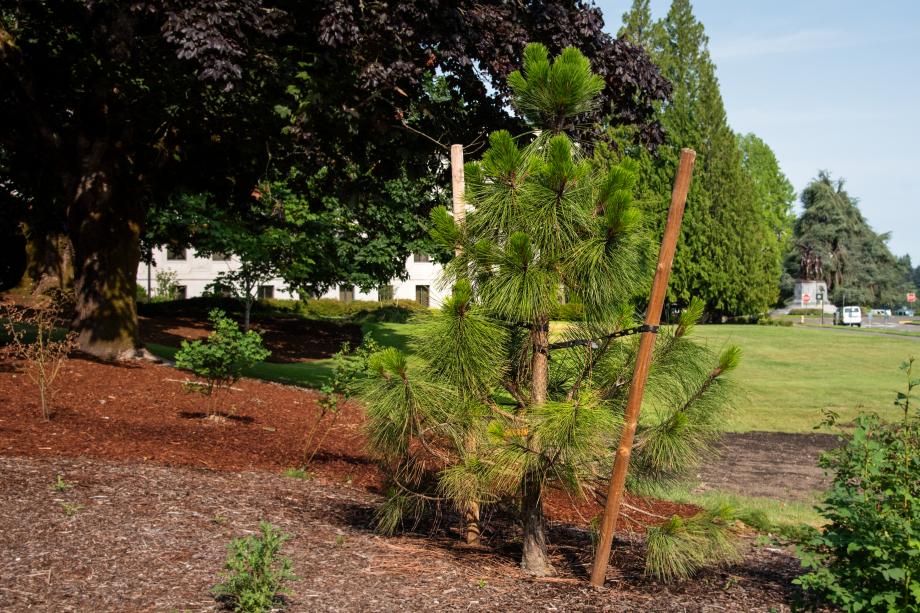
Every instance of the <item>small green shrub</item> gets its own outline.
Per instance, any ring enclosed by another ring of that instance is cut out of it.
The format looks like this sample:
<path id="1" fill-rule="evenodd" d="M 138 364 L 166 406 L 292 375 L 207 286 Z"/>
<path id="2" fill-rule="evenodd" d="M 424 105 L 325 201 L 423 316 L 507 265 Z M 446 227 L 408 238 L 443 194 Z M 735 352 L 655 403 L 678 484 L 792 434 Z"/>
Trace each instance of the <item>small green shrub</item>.
<path id="1" fill-rule="evenodd" d="M 312 299 L 308 301 L 280 299 L 261 299 L 252 304 L 252 314 L 264 316 L 297 316 L 309 319 L 331 319 L 359 323 L 371 322 L 388 323 L 403 323 L 415 315 L 428 313 L 429 309 L 414 301 L 404 300 L 383 302 L 365 301 L 355 301 L 347 303 L 332 299 Z M 192 297 L 184 300 L 140 303 L 137 310 L 140 315 L 156 317 L 163 316 L 200 316 L 209 312 L 216 308 L 231 314 L 242 314 L 244 307 L 243 301 L 233 297 L 209 295 Z"/>
<path id="2" fill-rule="evenodd" d="M 789 310 L 788 314 L 797 316 L 820 317 L 822 313 L 822 309 L 818 308 L 794 308 Z"/>
<path id="3" fill-rule="evenodd" d="M 574 302 L 568 302 L 557 306 L 551 316 L 551 319 L 559 321 L 584 321 L 584 309 L 582 304 Z"/>
<path id="4" fill-rule="evenodd" d="M 802 563 L 810 572 L 795 581 L 820 598 L 846 611 L 920 611 L 920 461 L 920 412 L 911 409 L 912 390 L 920 384 L 920 379 L 912 378 L 914 359 L 901 366 L 907 374 L 907 391 L 898 393 L 895 404 L 903 410 L 903 420 L 895 424 L 884 423 L 876 414 L 861 414 L 855 421 L 855 428 L 850 435 L 841 438 L 842 446 L 822 456 L 821 466 L 834 473 L 833 483 L 820 509 L 829 524 L 821 531 L 813 530 L 802 544 Z"/>
<path id="5" fill-rule="evenodd" d="M 213 589 L 214 595 L 223 601 L 234 611 L 240 613 L 259 613 L 272 610 L 283 605 L 282 595 L 289 593 L 286 582 L 299 580 L 291 570 L 292 566 L 289 559 L 279 557 L 281 546 L 290 539 L 289 535 L 280 532 L 270 524 L 263 521 L 259 525 L 261 535 L 252 535 L 232 540 L 228 547 L 229 552 L 222 576 L 223 582 L 216 585 Z"/>
<path id="6" fill-rule="evenodd" d="M 243 370 L 270 356 L 270 351 L 263 347 L 261 336 L 255 331 L 241 332 L 236 322 L 226 317 L 223 311 L 215 308 L 209 316 L 213 329 L 205 341 L 182 341 L 180 350 L 175 355 L 176 366 L 181 369 L 189 370 L 202 379 L 205 383 L 195 384 L 189 389 L 204 394 L 208 399 L 208 416 L 216 415 L 217 404 L 224 391 L 229 391 L 230 387 L 241 378 Z"/>
<path id="7" fill-rule="evenodd" d="M 767 316 L 757 319 L 757 325 L 770 326 L 775 326 L 790 327 L 793 325 L 793 321 L 786 319 L 775 319 Z"/>

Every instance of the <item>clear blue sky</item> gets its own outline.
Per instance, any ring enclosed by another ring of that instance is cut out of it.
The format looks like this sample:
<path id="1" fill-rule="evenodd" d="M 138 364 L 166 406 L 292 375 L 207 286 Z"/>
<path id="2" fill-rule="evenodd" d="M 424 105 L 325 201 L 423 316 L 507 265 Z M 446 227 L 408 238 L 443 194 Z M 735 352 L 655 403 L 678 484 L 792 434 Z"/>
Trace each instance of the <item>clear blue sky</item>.
<path id="1" fill-rule="evenodd" d="M 846 179 L 847 191 L 860 200 L 860 208 L 876 232 L 891 232 L 890 248 L 897 255 L 909 253 L 915 266 L 920 264 L 920 48 L 920 0 L 886 0 L 874 2 L 847 0 L 776 0 L 768 1 L 695 0 L 693 11 L 706 28 L 729 120 L 735 132 L 754 132 L 769 144 L 798 193 L 821 168 Z M 607 29 L 615 34 L 630 0 L 595 0 L 604 12 Z M 670 0 L 651 0 L 654 19 L 665 16 Z"/>

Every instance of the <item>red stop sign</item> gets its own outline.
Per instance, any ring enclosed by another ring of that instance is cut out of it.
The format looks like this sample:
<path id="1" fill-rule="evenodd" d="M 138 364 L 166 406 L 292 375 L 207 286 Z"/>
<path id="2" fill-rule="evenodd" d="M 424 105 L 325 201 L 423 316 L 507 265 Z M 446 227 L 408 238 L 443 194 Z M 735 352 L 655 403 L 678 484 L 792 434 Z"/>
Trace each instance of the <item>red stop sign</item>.
<path id="1" fill-rule="evenodd" d="M 912 303 L 916 301 L 916 295 L 913 293 L 908 293 L 907 296 L 907 301 Z"/>
<path id="2" fill-rule="evenodd" d="M 803 294 L 802 299 L 803 303 L 808 304 L 806 303 L 810 302 L 811 298 L 810 294 L 806 294 Z"/>

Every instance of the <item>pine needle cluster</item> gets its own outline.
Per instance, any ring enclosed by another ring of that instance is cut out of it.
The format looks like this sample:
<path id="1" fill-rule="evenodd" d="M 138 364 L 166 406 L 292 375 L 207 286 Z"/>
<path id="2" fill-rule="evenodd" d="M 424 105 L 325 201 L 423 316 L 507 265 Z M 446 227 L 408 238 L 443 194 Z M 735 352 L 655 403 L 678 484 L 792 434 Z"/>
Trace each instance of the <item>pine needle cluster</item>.
<path id="1" fill-rule="evenodd" d="M 431 213 L 431 237 L 458 255 L 445 267 L 443 283 L 453 291 L 437 314 L 425 320 L 413 344 L 417 361 L 392 348 L 370 359 L 374 375 L 366 380 L 362 393 L 368 407 L 368 436 L 372 450 L 384 461 L 390 481 L 389 499 L 378 512 L 378 529 L 393 532 L 434 504 L 449 502 L 465 513 L 502 501 L 518 501 L 523 533 L 522 567 L 536 575 L 552 573 L 546 545 L 543 493 L 548 487 L 563 490 L 576 499 L 591 498 L 604 487 L 620 432 L 639 337 L 613 340 L 608 333 L 639 325 L 636 307 L 650 282 L 652 253 L 641 208 L 634 200 L 635 167 L 628 161 L 612 168 L 599 168 L 564 131 L 582 113 L 589 112 L 602 83 L 578 49 L 568 49 L 551 61 L 543 45 L 528 45 L 522 70 L 509 78 L 518 110 L 536 129 L 524 139 L 503 131 L 493 133 L 483 159 L 466 165 L 468 214 L 461 225 L 442 207 Z M 692 329 L 702 313 L 702 304 L 694 301 L 675 326 L 662 330 L 656 345 L 643 421 L 636 438 L 630 485 L 635 490 L 680 479 L 702 461 L 720 428 L 729 398 L 727 374 L 737 365 L 738 351 L 732 348 L 717 356 L 691 339 Z M 683 577 L 708 560 L 722 561 L 732 556 L 721 528 L 729 524 L 704 517 L 675 521 L 650 534 L 650 572 L 667 579 Z M 586 319 L 563 330 L 554 341 L 593 339 L 567 348 L 554 348 L 548 332 L 550 315 L 566 300 L 581 303 Z"/>

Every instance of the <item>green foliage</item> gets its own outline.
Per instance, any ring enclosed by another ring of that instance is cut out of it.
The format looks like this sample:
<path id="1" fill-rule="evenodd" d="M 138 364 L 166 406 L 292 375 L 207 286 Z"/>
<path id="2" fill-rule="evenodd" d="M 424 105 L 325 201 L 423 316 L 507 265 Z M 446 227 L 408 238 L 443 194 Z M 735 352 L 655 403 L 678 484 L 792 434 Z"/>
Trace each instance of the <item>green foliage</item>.
<path id="1" fill-rule="evenodd" d="M 914 378 L 914 359 L 902 365 L 906 378 L 906 390 L 898 393 L 894 404 L 904 413 L 900 424 L 885 424 L 876 414 L 861 414 L 855 421 L 855 430 L 841 438 L 842 445 L 822 456 L 821 466 L 834 474 L 833 484 L 819 510 L 829 522 L 822 531 L 815 531 L 803 544 L 803 565 L 812 571 L 797 580 L 799 584 L 828 602 L 847 611 L 920 611 L 920 455 L 920 413 L 914 404 L 914 391 L 920 384 L 920 378 Z"/>
<path id="2" fill-rule="evenodd" d="M 556 307 L 551 316 L 551 320 L 564 321 L 583 321 L 585 316 L 584 311 L 584 307 L 579 303 L 571 302 L 567 302 Z"/>
<path id="3" fill-rule="evenodd" d="M 726 564 L 738 561 L 741 557 L 736 542 L 728 536 L 730 532 L 727 528 L 736 520 L 735 513 L 729 506 L 722 506 L 685 519 L 675 515 L 663 524 L 649 528 L 647 538 L 647 553 L 645 570 L 647 574 L 664 581 L 671 581 L 689 578 L 703 566 L 715 564 Z"/>
<path id="4" fill-rule="evenodd" d="M 152 302 L 167 302 L 176 300 L 178 297 L 178 289 L 177 272 L 170 270 L 160 270 L 156 272 L 155 279 L 156 283 L 153 295 L 149 297 Z"/>
<path id="5" fill-rule="evenodd" d="M 260 534 L 248 536 L 232 540 L 228 547 L 229 552 L 222 575 L 223 581 L 212 588 L 213 593 L 236 613 L 261 613 L 274 610 L 283 605 L 282 595 L 290 592 L 285 584 L 298 579 L 291 570 L 291 563 L 289 559 L 279 557 L 281 548 L 290 536 L 280 532 L 270 524 L 264 521 L 259 524 Z"/>
<path id="6" fill-rule="evenodd" d="M 822 172 L 803 190 L 801 198 L 803 210 L 794 227 L 794 247 L 786 257 L 786 269 L 789 275 L 798 278 L 802 251 L 807 250 L 822 260 L 822 279 L 826 282 L 831 300 L 838 305 L 842 303 L 890 307 L 903 304 L 906 293 L 914 288 L 910 260 L 894 258 L 887 245 L 888 235 L 874 232 L 859 210 L 856 200 L 845 191 L 843 179 L 834 181 L 827 172 Z"/>
<path id="7" fill-rule="evenodd" d="M 778 319 L 765 316 L 757 319 L 757 325 L 766 326 L 781 326 L 790 327 L 793 325 L 793 321 L 786 319 Z"/>
<path id="8" fill-rule="evenodd" d="M 525 50 L 523 70 L 512 78 L 518 107 L 538 131 L 515 140 L 508 132 L 494 132 L 481 162 L 466 164 L 467 200 L 471 206 L 463 224 L 457 224 L 438 209 L 432 214 L 432 238 L 458 253 L 447 265 L 441 282 L 452 287 L 453 295 L 412 333 L 413 358 L 392 347 L 374 354 L 368 363 L 373 376 L 361 381 L 361 396 L 367 404 L 367 437 L 370 448 L 380 457 L 390 482 L 389 497 L 376 516 L 378 530 L 392 532 L 418 518 L 433 501 L 449 501 L 460 510 L 512 500 L 520 505 L 524 550 L 522 566 L 534 575 L 550 572 L 543 530 L 543 488 L 556 488 L 576 498 L 590 497 L 604 487 L 622 421 L 638 340 L 603 340 L 605 334 L 638 324 L 632 301 L 646 288 L 652 273 L 643 213 L 633 197 L 636 167 L 631 161 L 599 166 L 584 156 L 585 147 L 575 146 L 567 130 L 576 114 L 590 107 L 596 84 L 576 50 L 567 50 L 551 63 L 544 48 L 534 45 Z M 677 480 L 700 461 L 722 422 L 729 390 L 726 375 L 737 364 L 737 352 L 730 348 L 718 357 L 688 338 L 704 306 L 694 300 L 677 326 L 659 334 L 644 418 L 636 439 L 633 487 L 652 481 Z M 548 322 L 576 304 L 580 321 L 568 326 L 559 340 L 597 339 L 559 350 L 548 343 Z M 707 543 L 702 559 L 721 551 L 713 530 L 699 537 Z"/>
<path id="9" fill-rule="evenodd" d="M 72 488 L 73 484 L 65 480 L 62 475 L 58 474 L 55 481 L 52 484 L 52 489 L 57 492 L 64 492 Z"/>
<path id="10" fill-rule="evenodd" d="M 647 0 L 635 0 L 625 16 L 621 34 L 643 46 L 674 87 L 673 100 L 659 112 L 667 139 L 654 156 L 630 145 L 633 135 L 626 130 L 611 131 L 618 153 L 602 150 L 599 156 L 601 164 L 617 160 L 625 153 L 637 157 L 639 199 L 646 217 L 652 220 L 657 238 L 663 233 L 665 216 L 681 147 L 694 148 L 698 154 L 669 290 L 669 300 L 683 307 L 693 297 L 702 298 L 711 315 L 756 315 L 766 311 L 778 300 L 783 257 L 789 242 L 793 192 L 768 146 L 754 135 L 738 136 L 729 127 L 704 27 L 695 17 L 689 0 L 674 0 L 665 18 L 653 23 Z"/>
<path id="11" fill-rule="evenodd" d="M 261 336 L 256 331 L 241 332 L 236 322 L 228 318 L 222 310 L 215 309 L 208 315 L 213 329 L 205 341 L 198 340 L 190 342 L 183 340 L 180 349 L 175 356 L 175 363 L 178 368 L 191 371 L 197 376 L 205 380 L 203 384 L 194 385 L 192 389 L 206 395 L 209 400 L 209 415 L 215 415 L 218 398 L 241 378 L 243 370 L 267 358 L 271 352 L 262 346 Z"/>

